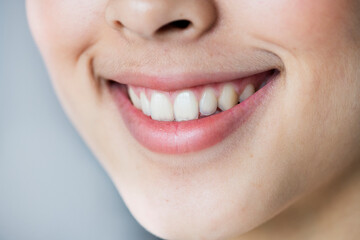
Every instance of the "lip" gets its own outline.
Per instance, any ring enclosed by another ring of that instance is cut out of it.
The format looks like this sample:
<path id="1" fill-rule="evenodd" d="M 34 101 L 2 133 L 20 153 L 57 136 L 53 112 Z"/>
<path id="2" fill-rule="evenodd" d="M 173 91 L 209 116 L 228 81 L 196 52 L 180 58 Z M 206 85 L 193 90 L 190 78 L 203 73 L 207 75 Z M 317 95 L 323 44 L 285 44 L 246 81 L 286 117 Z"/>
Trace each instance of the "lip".
<path id="1" fill-rule="evenodd" d="M 281 71 L 284 69 L 284 65 L 280 57 L 273 53 L 263 49 L 243 49 L 235 54 L 222 49 L 222 53 L 215 57 L 211 57 L 204 55 L 204 51 L 198 52 L 195 50 L 190 55 L 186 54 L 180 49 L 176 48 L 171 51 L 164 52 L 163 46 L 159 48 L 149 49 L 135 48 L 128 51 L 133 54 L 125 54 L 115 48 L 110 48 L 103 52 L 91 61 L 91 67 L 93 70 L 94 78 L 99 80 L 106 79 L 114 81 L 123 84 L 138 86 L 163 91 L 174 91 L 212 83 L 218 83 L 241 79 L 274 69 Z M 149 59 L 150 54 L 153 57 Z"/>
<path id="2" fill-rule="evenodd" d="M 237 79 L 245 79 L 250 78 L 258 74 L 265 73 L 275 68 L 270 66 L 268 68 L 264 68 L 260 70 L 246 71 L 230 73 L 222 73 L 200 74 L 191 73 L 187 74 L 186 73 L 174 75 L 155 76 L 151 76 L 139 73 L 124 73 L 120 75 L 111 76 L 110 79 L 121 84 L 130 84 L 136 86 L 141 86 L 145 88 L 155 89 L 162 91 L 171 91 L 185 89 L 203 85 L 208 84 L 225 82 L 229 82 L 233 81 Z"/>
<path id="3" fill-rule="evenodd" d="M 238 128 L 243 127 L 260 104 L 265 100 L 267 95 L 271 92 L 272 86 L 279 75 L 279 73 L 272 75 L 268 81 L 268 83 L 245 101 L 226 111 L 207 117 L 189 121 L 179 122 L 166 122 L 156 121 L 145 115 L 139 110 L 134 107 L 130 101 L 127 94 L 126 86 L 113 81 L 109 84 L 109 88 L 114 100 L 127 127 L 134 138 L 142 145 L 149 150 L 153 152 L 168 154 L 181 154 L 199 151 L 213 146 L 221 142 Z"/>

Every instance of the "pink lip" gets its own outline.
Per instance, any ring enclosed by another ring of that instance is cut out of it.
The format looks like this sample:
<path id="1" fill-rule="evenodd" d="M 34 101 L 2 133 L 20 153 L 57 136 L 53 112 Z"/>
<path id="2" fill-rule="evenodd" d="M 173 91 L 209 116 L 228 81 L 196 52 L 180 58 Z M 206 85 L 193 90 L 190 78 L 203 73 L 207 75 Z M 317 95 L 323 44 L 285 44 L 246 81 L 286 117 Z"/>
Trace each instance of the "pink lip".
<path id="1" fill-rule="evenodd" d="M 115 101 L 118 106 L 125 123 L 130 132 L 138 142 L 148 149 L 154 152 L 170 154 L 179 154 L 193 152 L 205 149 L 215 145 L 223 140 L 238 128 L 244 125 L 258 106 L 262 103 L 270 89 L 276 77 L 276 75 L 269 80 L 268 84 L 258 91 L 245 101 L 231 109 L 209 117 L 183 122 L 162 122 L 153 120 L 134 107 L 128 98 L 125 86 L 117 83 L 112 83 L 110 89 Z"/>
<path id="2" fill-rule="evenodd" d="M 135 73 L 124 74 L 112 76 L 109 77 L 105 75 L 104 79 L 110 79 L 114 81 L 118 82 L 122 84 L 129 84 L 137 86 L 164 91 L 172 91 L 182 89 L 190 88 L 195 86 L 199 86 L 207 84 L 224 82 L 224 81 L 228 82 L 239 79 L 245 79 L 253 77 L 258 74 L 264 73 L 273 69 L 272 67 L 268 67 L 261 70 L 251 71 L 246 71 L 231 73 L 222 73 L 200 74 L 188 73 L 190 74 L 165 75 L 160 77 L 156 76 L 152 76 L 146 75 L 139 73 L 133 74 Z"/>

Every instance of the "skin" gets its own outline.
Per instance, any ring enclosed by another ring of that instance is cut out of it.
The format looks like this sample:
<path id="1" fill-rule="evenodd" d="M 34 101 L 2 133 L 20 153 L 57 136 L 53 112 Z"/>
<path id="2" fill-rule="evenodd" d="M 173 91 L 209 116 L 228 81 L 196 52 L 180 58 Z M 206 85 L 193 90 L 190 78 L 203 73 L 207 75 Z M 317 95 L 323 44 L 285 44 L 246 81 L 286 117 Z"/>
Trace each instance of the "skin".
<path id="1" fill-rule="evenodd" d="M 55 0 L 51 1 L 27 0 L 29 22 L 36 41 L 45 60 L 57 93 L 68 115 L 109 174 L 133 215 L 149 231 L 163 238 L 172 239 L 354 239 L 360 234 L 360 166 L 360 101 L 360 0 L 291 0 L 253 1 L 131 0 Z M 254 49 L 273 53 L 273 64 L 282 72 L 268 101 L 259 108 L 245 129 L 241 128 L 219 144 L 201 151 L 180 155 L 161 154 L 149 151 L 136 142 L 127 129 L 106 87 L 97 77 L 102 68 L 149 73 L 164 72 L 164 63 L 170 69 L 186 72 L 198 69 L 205 72 L 210 70 L 227 71 L 229 66 L 242 67 L 238 60 L 254 53 Z M 156 31 L 162 26 L 180 17 L 191 20 L 198 28 L 187 34 L 181 31 Z"/>

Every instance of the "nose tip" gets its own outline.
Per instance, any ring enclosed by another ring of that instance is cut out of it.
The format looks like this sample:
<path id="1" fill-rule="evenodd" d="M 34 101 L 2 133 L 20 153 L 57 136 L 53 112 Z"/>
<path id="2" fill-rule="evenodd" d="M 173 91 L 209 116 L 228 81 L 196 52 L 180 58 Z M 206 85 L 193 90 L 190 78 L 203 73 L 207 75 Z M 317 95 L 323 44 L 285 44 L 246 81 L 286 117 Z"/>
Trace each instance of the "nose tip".
<path id="1" fill-rule="evenodd" d="M 212 0 L 110 0 L 105 13 L 107 22 L 110 26 L 118 31 L 123 31 L 129 34 L 134 35 L 146 39 L 175 39 L 179 40 L 186 39 L 196 39 L 213 27 L 217 18 L 217 13 L 215 5 Z"/>

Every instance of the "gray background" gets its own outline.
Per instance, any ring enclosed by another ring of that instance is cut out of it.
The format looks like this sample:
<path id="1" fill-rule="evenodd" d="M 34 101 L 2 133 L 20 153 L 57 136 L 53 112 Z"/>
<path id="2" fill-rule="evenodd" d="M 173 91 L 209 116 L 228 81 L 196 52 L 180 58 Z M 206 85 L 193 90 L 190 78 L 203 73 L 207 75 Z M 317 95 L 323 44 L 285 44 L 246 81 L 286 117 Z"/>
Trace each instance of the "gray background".
<path id="1" fill-rule="evenodd" d="M 138 225 L 128 212 L 116 190 L 104 171 L 79 137 L 64 114 L 53 92 L 46 70 L 30 34 L 26 21 L 24 0 L 0 0 L 0 240 L 84 240 L 155 239 Z"/>

